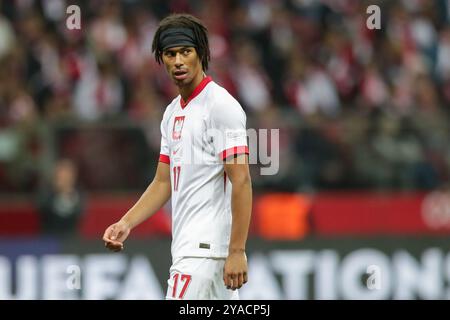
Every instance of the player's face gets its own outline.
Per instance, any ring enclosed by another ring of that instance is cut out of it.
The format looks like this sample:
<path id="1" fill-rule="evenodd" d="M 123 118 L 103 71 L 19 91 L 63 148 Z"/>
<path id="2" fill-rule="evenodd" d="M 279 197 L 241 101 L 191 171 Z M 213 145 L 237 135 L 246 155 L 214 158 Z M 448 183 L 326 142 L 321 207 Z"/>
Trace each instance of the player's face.
<path id="1" fill-rule="evenodd" d="M 176 47 L 167 49 L 163 53 L 163 61 L 167 71 L 169 75 L 173 80 L 177 86 L 182 87 L 189 85 L 198 74 L 202 72 L 202 66 L 196 51 L 194 47 Z"/>

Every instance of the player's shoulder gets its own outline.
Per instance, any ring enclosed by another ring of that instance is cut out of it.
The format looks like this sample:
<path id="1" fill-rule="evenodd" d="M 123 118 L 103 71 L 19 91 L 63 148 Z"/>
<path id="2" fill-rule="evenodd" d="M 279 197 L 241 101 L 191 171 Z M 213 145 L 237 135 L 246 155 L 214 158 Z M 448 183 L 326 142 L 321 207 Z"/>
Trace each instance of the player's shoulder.
<path id="1" fill-rule="evenodd" d="M 213 110 L 220 111 L 216 109 L 226 108 L 237 109 L 241 110 L 243 113 L 243 110 L 240 104 L 235 97 L 230 94 L 227 89 L 221 86 L 215 82 L 213 82 L 211 87 L 211 91 L 210 96 L 212 101 L 211 106 Z"/>

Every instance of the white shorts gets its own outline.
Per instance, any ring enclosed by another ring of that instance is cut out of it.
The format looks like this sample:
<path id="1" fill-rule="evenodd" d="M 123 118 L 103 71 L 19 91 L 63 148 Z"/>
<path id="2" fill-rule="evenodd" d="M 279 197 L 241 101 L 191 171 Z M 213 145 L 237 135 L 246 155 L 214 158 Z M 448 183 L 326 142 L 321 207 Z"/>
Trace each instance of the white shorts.
<path id="1" fill-rule="evenodd" d="M 224 258 L 185 257 L 183 257 L 175 260 L 170 269 L 170 277 L 168 281 L 168 287 L 166 297 L 167 300 L 178 300 L 182 299 L 193 300 L 239 300 L 238 290 L 227 289 L 223 280 L 223 270 L 225 262 Z"/>

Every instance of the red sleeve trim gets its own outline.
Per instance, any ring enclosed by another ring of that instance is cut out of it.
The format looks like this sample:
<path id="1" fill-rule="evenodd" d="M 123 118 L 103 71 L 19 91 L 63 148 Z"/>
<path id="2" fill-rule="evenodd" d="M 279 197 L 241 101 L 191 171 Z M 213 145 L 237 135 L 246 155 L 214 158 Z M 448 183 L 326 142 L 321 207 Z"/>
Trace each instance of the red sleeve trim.
<path id="1" fill-rule="evenodd" d="M 159 161 L 167 164 L 170 164 L 170 159 L 168 155 L 160 154 Z"/>
<path id="2" fill-rule="evenodd" d="M 220 153 L 220 158 L 223 160 L 231 156 L 233 156 L 241 154 L 249 154 L 249 148 L 246 146 L 237 146 L 225 150 Z"/>

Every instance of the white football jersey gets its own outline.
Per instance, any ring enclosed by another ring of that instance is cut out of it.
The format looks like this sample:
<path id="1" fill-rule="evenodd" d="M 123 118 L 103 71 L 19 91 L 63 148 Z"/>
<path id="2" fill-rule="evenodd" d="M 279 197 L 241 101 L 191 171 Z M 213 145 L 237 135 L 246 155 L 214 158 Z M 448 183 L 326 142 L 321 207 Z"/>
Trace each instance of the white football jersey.
<path id="1" fill-rule="evenodd" d="M 246 129 L 246 115 L 239 103 L 223 88 L 214 82 L 209 77 L 205 77 L 185 103 L 180 95 L 175 98 L 165 111 L 161 124 L 161 148 L 159 161 L 170 164 L 172 217 L 172 258 L 185 257 L 208 257 L 223 258 L 227 257 L 231 231 L 231 184 L 224 171 L 224 159 L 235 154 L 248 153 Z"/>

